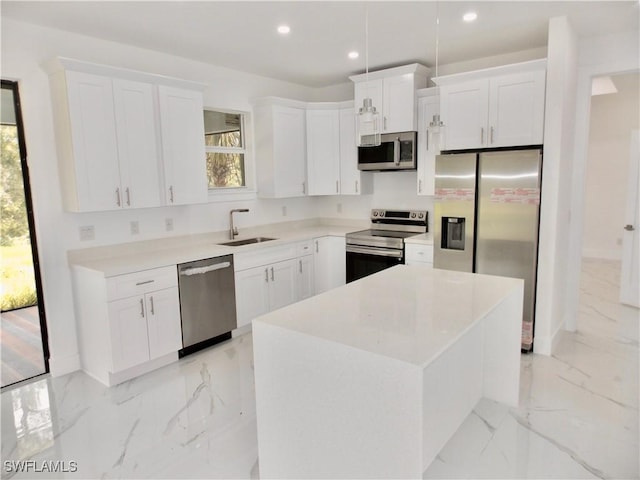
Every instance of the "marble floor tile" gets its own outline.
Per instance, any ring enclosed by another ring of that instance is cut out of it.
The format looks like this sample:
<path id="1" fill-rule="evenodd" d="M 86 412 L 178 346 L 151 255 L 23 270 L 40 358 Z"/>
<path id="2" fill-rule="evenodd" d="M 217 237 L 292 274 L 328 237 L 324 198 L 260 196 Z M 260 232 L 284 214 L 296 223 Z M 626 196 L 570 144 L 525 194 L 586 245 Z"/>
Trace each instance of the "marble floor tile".
<path id="1" fill-rule="evenodd" d="M 2 393 L 2 478 L 259 478 L 251 334 L 247 334 L 110 389 L 80 372 L 56 378 L 45 378 Z M 522 356 L 520 406 L 513 408 L 482 399 L 426 472 L 423 478 L 578 478 L 639 478 L 638 387 L 638 310 L 617 303 L 619 262 L 584 261 L 577 332 L 564 332 L 552 358 L 533 354 Z"/>

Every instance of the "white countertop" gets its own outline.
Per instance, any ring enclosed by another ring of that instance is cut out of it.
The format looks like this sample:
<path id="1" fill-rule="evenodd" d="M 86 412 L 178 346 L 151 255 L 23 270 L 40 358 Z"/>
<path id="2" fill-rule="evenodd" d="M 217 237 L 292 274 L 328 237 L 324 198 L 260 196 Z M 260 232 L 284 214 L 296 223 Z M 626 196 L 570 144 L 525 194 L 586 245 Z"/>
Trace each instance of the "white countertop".
<path id="1" fill-rule="evenodd" d="M 433 232 L 428 232 L 426 233 L 417 235 L 405 238 L 405 243 L 408 244 L 429 245 L 433 245 Z"/>
<path id="2" fill-rule="evenodd" d="M 424 367 L 436 358 L 450 345 L 490 311 L 515 289 L 522 288 L 522 280 L 434 269 L 428 267 L 399 265 L 268 314 L 254 320 L 349 346 Z"/>
<path id="3" fill-rule="evenodd" d="M 68 252 L 69 263 L 73 266 L 78 266 L 101 272 L 108 277 L 214 257 L 266 248 L 323 236 L 343 236 L 347 233 L 359 230 L 368 226 L 367 222 L 350 221 L 332 223 L 326 219 L 308 222 L 294 222 L 243 229 L 242 234 L 234 239 L 240 240 L 257 236 L 273 237 L 277 240 L 233 247 L 218 244 L 229 241 L 228 232 L 216 232 L 204 234 L 172 237 L 155 240 L 149 240 L 118 245 L 104 246 L 78 250 Z"/>

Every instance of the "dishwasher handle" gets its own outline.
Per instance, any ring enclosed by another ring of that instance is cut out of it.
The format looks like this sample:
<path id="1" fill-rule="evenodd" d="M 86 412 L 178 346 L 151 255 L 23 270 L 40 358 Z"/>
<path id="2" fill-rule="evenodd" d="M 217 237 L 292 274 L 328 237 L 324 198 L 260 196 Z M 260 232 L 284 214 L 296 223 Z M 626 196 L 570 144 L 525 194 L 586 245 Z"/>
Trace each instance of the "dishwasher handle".
<path id="1" fill-rule="evenodd" d="M 203 267 L 191 267 L 185 268 L 180 270 L 180 275 L 189 276 L 203 274 L 213 271 L 220 270 L 231 266 L 231 262 L 222 262 L 216 264 L 201 266 Z"/>

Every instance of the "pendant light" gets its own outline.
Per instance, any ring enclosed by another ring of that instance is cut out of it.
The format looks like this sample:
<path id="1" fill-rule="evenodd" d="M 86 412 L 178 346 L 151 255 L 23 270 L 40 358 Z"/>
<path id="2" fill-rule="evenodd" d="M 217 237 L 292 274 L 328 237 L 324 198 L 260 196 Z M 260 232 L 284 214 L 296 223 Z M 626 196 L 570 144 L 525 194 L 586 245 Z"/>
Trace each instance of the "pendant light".
<path id="1" fill-rule="evenodd" d="M 436 154 L 439 154 L 443 148 L 444 144 L 444 137 L 445 125 L 441 120 L 439 114 L 434 114 L 430 123 L 427 129 L 428 141 L 428 145 L 433 146 Z M 439 2 L 436 2 L 436 33 L 435 56 L 435 76 L 438 77 L 439 46 L 439 25 L 440 21 L 439 16 Z M 435 88 L 439 90 L 439 86 Z"/>
<path id="2" fill-rule="evenodd" d="M 380 126 L 380 116 L 368 94 L 369 87 L 368 66 L 368 5 L 365 5 L 365 60 L 366 82 L 365 89 L 366 95 L 363 101 L 363 105 L 359 110 L 357 117 L 357 145 L 360 147 L 371 147 L 381 145 Z"/>

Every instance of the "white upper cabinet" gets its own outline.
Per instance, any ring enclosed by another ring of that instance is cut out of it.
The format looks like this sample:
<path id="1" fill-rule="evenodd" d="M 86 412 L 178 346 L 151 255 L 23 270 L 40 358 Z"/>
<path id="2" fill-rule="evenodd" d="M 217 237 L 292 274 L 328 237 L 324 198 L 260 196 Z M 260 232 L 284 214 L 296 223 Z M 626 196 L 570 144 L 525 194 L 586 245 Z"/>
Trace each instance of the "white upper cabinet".
<path id="1" fill-rule="evenodd" d="M 363 74 L 349 77 L 355 84 L 355 109 L 356 113 L 362 106 L 363 99 L 368 97 L 372 99 L 373 105 L 380 112 L 382 133 L 391 133 L 417 130 L 416 90 L 426 87 L 430 69 L 418 64 L 413 64 L 369 73 L 367 81 L 367 75 Z"/>
<path id="2" fill-rule="evenodd" d="M 372 177 L 370 173 L 362 173 L 357 166 L 357 157 L 355 115 L 352 102 L 343 102 L 339 103 L 328 103 L 308 104 L 306 112 L 307 169 L 308 195 L 358 195 L 364 193 L 372 193 Z"/>
<path id="3" fill-rule="evenodd" d="M 160 206 L 167 204 L 201 203 L 207 200 L 206 161 L 204 150 L 203 104 L 200 86 L 190 82 L 66 59 L 56 59 L 48 63 L 54 109 L 56 134 L 65 208 L 70 211 L 84 212 Z"/>
<path id="4" fill-rule="evenodd" d="M 435 88 L 424 89 L 418 93 L 418 154 L 417 177 L 417 191 L 418 195 L 434 195 L 435 167 L 435 158 L 438 152 L 437 140 L 429 134 L 429 126 L 435 115 L 439 114 L 440 107 L 439 102 L 439 97 Z"/>
<path id="5" fill-rule="evenodd" d="M 256 163 L 258 186 L 258 193 L 259 197 L 274 198 L 299 197 L 307 194 L 306 171 L 306 148 L 305 107 L 303 103 L 270 97 L 262 100 L 254 107 L 254 116 Z"/>
<path id="6" fill-rule="evenodd" d="M 204 146 L 203 100 L 201 92 L 160 85 L 158 89 L 163 152 L 165 191 L 166 204 L 177 205 L 203 203 L 207 202 L 208 190 L 206 171 L 206 158 Z"/>
<path id="7" fill-rule="evenodd" d="M 53 96 L 60 118 L 68 118 L 68 122 L 55 121 L 58 144 L 58 154 L 62 163 L 62 176 L 68 183 L 70 188 L 62 188 L 67 208 L 72 211 L 96 211 L 117 209 L 122 207 L 122 197 L 118 156 L 118 146 L 112 84 L 111 78 L 85 73 L 69 71 L 61 73 L 57 78 L 59 82 Z"/>
<path id="8" fill-rule="evenodd" d="M 118 155 L 120 168 L 121 188 L 121 203 L 123 207 L 150 207 L 157 206 L 162 204 L 158 148 L 154 107 L 154 86 L 147 83 L 113 79 L 113 90 L 116 128 L 118 140 Z"/>
<path id="9" fill-rule="evenodd" d="M 339 109 L 306 109 L 306 131 L 308 195 L 336 195 L 340 193 L 340 114 Z"/>
<path id="10" fill-rule="evenodd" d="M 546 60 L 540 60 L 479 71 L 440 77 L 434 80 L 440 87 L 440 116 L 446 126 L 443 150 L 455 150 L 475 148 L 487 148 L 542 144 L 543 140 L 546 67 Z"/>
<path id="11" fill-rule="evenodd" d="M 489 89 L 489 145 L 498 147 L 507 146 L 542 144 L 543 140 L 545 93 L 546 70 L 538 70 L 538 71 L 501 76 L 490 80 Z"/>
<path id="12" fill-rule="evenodd" d="M 489 80 L 476 80 L 468 82 L 441 87 L 441 120 L 445 123 L 446 127 L 444 149 L 454 149 L 478 148 L 487 146 L 488 81 Z"/>
<path id="13" fill-rule="evenodd" d="M 358 152 L 356 144 L 356 126 L 355 113 L 352 106 L 339 108 L 340 122 L 340 195 L 352 195 L 369 194 L 373 192 L 373 176 L 372 172 L 363 172 L 359 170 L 357 164 Z"/>

